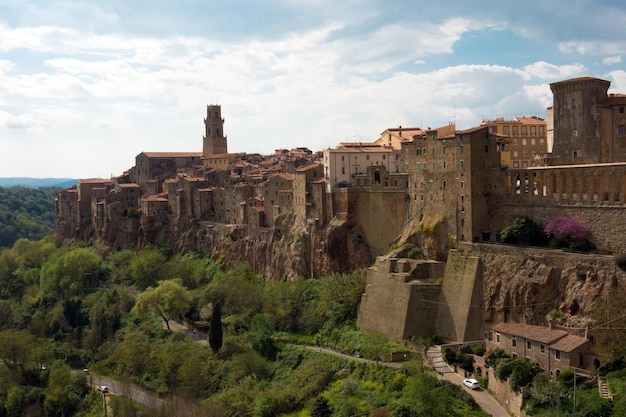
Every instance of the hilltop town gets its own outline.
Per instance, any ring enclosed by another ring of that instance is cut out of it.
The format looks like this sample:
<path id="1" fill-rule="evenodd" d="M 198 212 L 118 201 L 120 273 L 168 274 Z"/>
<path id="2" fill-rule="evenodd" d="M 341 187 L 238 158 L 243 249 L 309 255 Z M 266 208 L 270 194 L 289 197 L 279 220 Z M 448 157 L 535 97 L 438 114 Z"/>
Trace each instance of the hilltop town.
<path id="1" fill-rule="evenodd" d="M 202 244 L 202 233 L 208 234 L 215 225 L 235 225 L 260 230 L 285 228 L 285 218 L 303 237 L 346 221 L 372 257 L 385 253 L 392 244 L 410 242 L 422 247 L 427 258 L 443 260 L 460 242 L 499 242 L 501 230 L 516 216 L 526 215 L 543 225 L 558 215 L 571 215 L 585 222 L 599 251 L 625 253 L 623 209 L 626 192 L 626 114 L 626 95 L 607 93 L 610 82 L 589 76 L 553 83 L 554 103 L 547 111 L 547 121 L 537 116 L 482 121 L 474 128 L 457 131 L 454 124 L 436 128 L 407 127 L 387 128 L 372 142 L 346 142 L 317 153 L 304 148 L 279 149 L 272 155 L 229 153 L 221 105 L 207 105 L 202 153 L 141 152 L 132 168 L 115 178 L 80 180 L 78 186 L 60 192 L 57 200 L 55 230 L 59 238 L 99 241 L 113 248 L 165 244 L 176 249 L 212 251 Z M 307 265 L 313 261 L 310 247 L 298 254 Z M 298 274 L 314 271 L 309 265 L 294 272 Z M 280 275 L 293 275 L 287 268 Z M 319 273 L 330 272 L 321 267 Z"/>
<path id="2" fill-rule="evenodd" d="M 611 82 L 593 77 L 582 77 L 552 83 L 553 105 L 547 109 L 547 119 L 535 116 L 480 121 L 474 128 L 458 130 L 453 123 L 439 127 L 387 127 L 372 142 L 345 142 L 316 153 L 304 147 L 277 150 L 271 155 L 229 153 L 221 105 L 207 105 L 202 153 L 141 152 L 130 170 L 115 178 L 80 180 L 77 186 L 60 191 L 56 203 L 55 233 L 62 241 L 86 240 L 106 250 L 163 245 L 174 250 L 221 254 L 228 263 L 246 262 L 269 279 L 315 277 L 367 268 L 367 285 L 360 304 L 357 327 L 368 332 L 378 332 L 399 343 L 435 333 L 451 344 L 481 341 L 491 348 L 502 347 L 509 354 L 530 357 L 555 379 L 564 368 L 599 369 L 603 359 L 593 350 L 587 334 L 595 308 L 612 294 L 624 290 L 626 275 L 614 263 L 612 254 L 626 253 L 626 95 L 608 93 Z M 573 218 L 584 224 L 596 251 L 594 255 L 503 245 L 502 231 L 520 216 L 542 226 L 559 217 Z M 490 379 L 488 389 L 497 391 L 502 404 L 522 401 Z M 481 376 L 486 366 L 478 362 L 473 373 Z"/>

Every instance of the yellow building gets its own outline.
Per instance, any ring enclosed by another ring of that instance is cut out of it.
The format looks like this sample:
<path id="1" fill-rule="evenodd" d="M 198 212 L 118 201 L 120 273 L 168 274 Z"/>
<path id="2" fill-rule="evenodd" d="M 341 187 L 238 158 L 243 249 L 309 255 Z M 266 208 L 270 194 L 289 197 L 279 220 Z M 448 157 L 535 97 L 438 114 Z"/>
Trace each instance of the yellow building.
<path id="1" fill-rule="evenodd" d="M 512 120 L 506 120 L 503 118 L 482 122 L 480 126 L 487 126 L 490 132 L 508 141 L 501 153 L 503 167 L 512 168 L 525 168 L 546 165 L 548 148 L 547 137 L 547 123 L 544 119 L 534 116 L 530 117 L 516 117 Z"/>

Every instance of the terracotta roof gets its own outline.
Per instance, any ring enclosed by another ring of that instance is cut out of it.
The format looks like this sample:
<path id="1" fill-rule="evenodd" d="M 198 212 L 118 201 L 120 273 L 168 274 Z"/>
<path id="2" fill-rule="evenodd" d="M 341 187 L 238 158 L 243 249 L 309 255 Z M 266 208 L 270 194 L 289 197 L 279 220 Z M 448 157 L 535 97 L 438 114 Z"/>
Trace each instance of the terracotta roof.
<path id="1" fill-rule="evenodd" d="M 492 330 L 514 336 L 517 336 L 547 344 L 549 345 L 569 334 L 567 332 L 559 330 L 552 330 L 546 327 L 516 323 L 503 323 L 501 322 L 492 327 Z"/>
<path id="2" fill-rule="evenodd" d="M 577 349 L 587 343 L 588 343 L 588 340 L 582 337 L 577 336 L 568 334 L 566 336 L 560 339 L 556 342 L 550 345 L 550 349 L 558 350 L 564 352 L 571 352 Z"/>
<path id="3" fill-rule="evenodd" d="M 581 76 L 583 77 L 578 77 L 560 81 L 549 84 L 552 85 L 550 86 L 554 85 L 570 83 L 574 82 L 593 81 L 599 81 L 610 84 L 610 81 L 605 80 L 594 77 L 588 76 Z"/>
<path id="4" fill-rule="evenodd" d="M 146 156 L 150 158 L 165 158 L 186 157 L 201 157 L 203 156 L 202 152 L 141 152 Z"/>
<path id="5" fill-rule="evenodd" d="M 103 179 L 79 179 L 79 184 L 104 184 L 113 182 L 111 180 Z"/>
<path id="6" fill-rule="evenodd" d="M 152 195 L 145 198 L 145 201 L 150 202 L 168 202 L 167 198 L 161 197 L 156 195 Z"/>
<path id="7" fill-rule="evenodd" d="M 139 188 L 139 185 L 135 183 L 120 183 L 122 184 L 117 184 L 119 187 L 124 188 Z"/>
<path id="8" fill-rule="evenodd" d="M 300 172 L 307 171 L 311 169 L 317 168 L 321 165 L 318 163 L 315 163 L 311 164 L 297 168 L 296 171 Z"/>

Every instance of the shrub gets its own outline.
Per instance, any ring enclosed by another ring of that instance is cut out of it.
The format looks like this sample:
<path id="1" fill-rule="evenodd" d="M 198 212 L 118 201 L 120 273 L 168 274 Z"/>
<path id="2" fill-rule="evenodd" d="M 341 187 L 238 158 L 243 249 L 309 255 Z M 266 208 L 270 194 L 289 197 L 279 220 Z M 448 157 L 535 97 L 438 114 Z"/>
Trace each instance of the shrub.
<path id="1" fill-rule="evenodd" d="M 501 232 L 501 237 L 505 243 L 514 244 L 537 244 L 540 240 L 540 229 L 533 220 L 526 216 L 519 216 L 509 225 L 504 228 Z"/>

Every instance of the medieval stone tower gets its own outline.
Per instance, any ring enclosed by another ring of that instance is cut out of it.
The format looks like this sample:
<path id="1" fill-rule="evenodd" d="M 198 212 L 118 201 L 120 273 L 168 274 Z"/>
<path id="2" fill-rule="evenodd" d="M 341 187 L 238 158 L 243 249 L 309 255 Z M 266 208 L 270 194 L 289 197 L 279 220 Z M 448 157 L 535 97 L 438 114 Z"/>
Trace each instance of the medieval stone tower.
<path id="1" fill-rule="evenodd" d="M 610 85 L 609 81 L 591 77 L 581 77 L 550 84 L 553 95 L 554 144 L 552 151 L 552 165 L 589 164 L 604 162 L 612 162 L 607 148 L 606 135 L 602 135 L 602 106 L 607 99 L 607 92 Z"/>
<path id="2" fill-rule="evenodd" d="M 205 134 L 203 138 L 203 157 L 207 157 L 215 155 L 224 154 L 228 154 L 227 145 L 227 138 L 224 134 L 223 126 L 224 124 L 224 120 L 221 115 L 221 105 L 207 105 L 207 116 L 204 120 L 205 128 Z"/>

